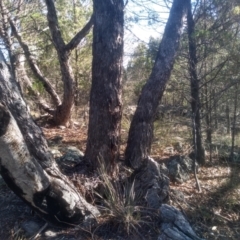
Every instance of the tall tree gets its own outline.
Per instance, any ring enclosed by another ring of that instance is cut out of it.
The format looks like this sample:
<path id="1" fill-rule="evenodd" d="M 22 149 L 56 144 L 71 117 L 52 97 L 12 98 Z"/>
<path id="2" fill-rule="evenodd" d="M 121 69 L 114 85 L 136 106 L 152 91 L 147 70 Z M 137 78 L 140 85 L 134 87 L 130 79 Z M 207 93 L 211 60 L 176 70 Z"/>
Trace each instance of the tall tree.
<path id="1" fill-rule="evenodd" d="M 105 164 L 109 172 L 113 173 L 118 156 L 120 135 L 120 127 L 122 111 L 122 101 L 121 97 L 122 89 L 122 71 L 123 49 L 123 28 L 124 20 L 123 16 L 124 4 L 123 0 L 113 1 L 108 0 L 102 1 L 95 0 L 93 3 L 94 17 L 93 40 L 93 51 L 92 74 L 92 84 L 90 96 L 90 104 L 89 121 L 88 136 L 86 152 L 86 158 L 90 160 L 94 169 L 96 169 L 99 161 L 103 161 Z"/>
<path id="2" fill-rule="evenodd" d="M 135 169 L 139 168 L 144 160 L 149 156 L 151 150 L 151 146 L 153 135 L 153 124 L 159 102 L 162 97 L 173 66 L 177 50 L 179 46 L 180 37 L 182 32 L 184 19 L 186 16 L 189 0 L 174 0 L 172 6 L 167 24 L 160 44 L 155 62 L 149 79 L 143 88 L 138 103 L 137 109 L 131 123 L 125 156 L 125 160 L 127 165 Z"/>
<path id="3" fill-rule="evenodd" d="M 198 163 L 203 165 L 205 162 L 205 153 L 204 149 L 202 145 L 201 124 L 200 107 L 200 101 L 199 90 L 200 92 L 199 83 L 196 67 L 197 67 L 196 43 L 196 41 L 194 35 L 195 31 L 194 30 L 194 23 L 191 6 L 191 2 L 189 5 L 187 17 L 188 32 L 189 46 L 189 73 L 190 77 L 191 93 L 191 100 L 192 116 L 194 124 L 193 125 L 193 139 L 195 139 L 194 144 L 196 159 Z"/>

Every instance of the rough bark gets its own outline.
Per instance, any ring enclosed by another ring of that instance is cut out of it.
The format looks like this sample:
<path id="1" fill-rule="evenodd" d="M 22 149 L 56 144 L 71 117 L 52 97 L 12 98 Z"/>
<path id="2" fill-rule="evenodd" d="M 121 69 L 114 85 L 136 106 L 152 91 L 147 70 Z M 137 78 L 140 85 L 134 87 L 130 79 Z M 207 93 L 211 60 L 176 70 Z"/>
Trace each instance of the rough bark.
<path id="1" fill-rule="evenodd" d="M 157 110 L 158 104 L 161 99 L 172 70 L 177 49 L 178 49 L 181 34 L 183 26 L 184 17 L 186 16 L 189 0 L 175 0 L 173 2 L 170 14 L 158 52 L 155 63 L 148 81 L 143 88 L 139 99 L 137 108 L 130 127 L 127 146 L 125 154 L 126 164 L 135 169 L 139 168 L 141 166 L 143 159 L 146 159 L 150 153 L 153 134 L 153 123 Z"/>
<path id="2" fill-rule="evenodd" d="M 195 28 L 195 24 L 193 18 L 191 7 L 191 3 L 189 3 L 188 13 L 187 18 L 188 31 L 189 49 L 189 72 L 190 76 L 191 98 L 191 105 L 194 124 L 193 125 L 193 138 L 197 141 L 192 141 L 194 142 L 194 146 L 196 157 L 197 162 L 202 165 L 206 164 L 205 163 L 205 152 L 202 143 L 201 125 L 200 106 L 200 99 L 199 95 L 200 95 L 199 81 L 197 75 L 197 68 L 196 70 L 197 64 L 196 45 L 196 41 L 194 36 Z"/>
<path id="3" fill-rule="evenodd" d="M 86 152 L 86 157 L 91 163 L 93 169 L 97 169 L 99 161 L 104 163 L 108 172 L 112 172 L 114 168 L 115 162 L 118 156 L 118 152 L 122 103 L 121 95 L 122 89 L 121 83 L 123 47 L 123 7 L 124 9 L 123 0 L 115 1 L 107 0 L 103 1 L 93 0 L 94 16 L 93 41 L 92 83 L 90 98 L 90 108 L 89 119 L 88 138 Z"/>
<path id="4" fill-rule="evenodd" d="M 87 203 L 70 182 L 58 169 L 48 149 L 47 143 L 40 128 L 34 122 L 28 113 L 26 105 L 21 96 L 14 78 L 12 78 L 3 56 L 0 51 L 0 103 L 2 103 L 0 106 L 0 164 L 1 174 L 8 185 L 16 194 L 24 200 L 45 219 L 55 223 L 62 224 L 73 223 L 89 219 L 94 219 L 99 213 L 97 209 L 91 205 Z"/>

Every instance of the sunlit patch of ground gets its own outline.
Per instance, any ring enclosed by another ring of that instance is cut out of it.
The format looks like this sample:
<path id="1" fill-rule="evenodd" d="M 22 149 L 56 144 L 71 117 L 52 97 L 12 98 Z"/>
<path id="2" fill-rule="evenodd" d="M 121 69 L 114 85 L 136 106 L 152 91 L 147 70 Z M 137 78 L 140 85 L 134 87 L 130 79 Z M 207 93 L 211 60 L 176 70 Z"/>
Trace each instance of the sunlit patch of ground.
<path id="1" fill-rule="evenodd" d="M 172 201 L 172 204 L 181 209 L 191 223 L 193 227 L 198 234 L 206 239 L 218 239 L 222 240 L 229 239 L 240 239 L 240 165 L 232 164 L 218 160 L 219 156 L 215 156 L 212 163 L 208 162 L 206 166 L 200 168 L 198 175 L 202 191 L 201 193 L 198 192 L 195 185 L 194 177 L 181 185 L 171 184 L 171 189 L 179 190 L 184 193 L 185 201 Z M 156 159 L 163 159 L 175 154 L 179 154 L 176 149 L 175 144 L 179 142 L 183 141 L 182 154 L 189 152 L 190 145 L 184 138 L 184 132 L 186 127 L 183 129 L 181 128 L 166 130 L 167 126 L 163 129 L 156 129 L 157 136 L 154 141 L 153 144 L 152 156 Z M 50 129 L 44 128 L 44 134 L 50 141 L 58 138 L 58 136 L 62 137 L 58 144 L 61 147 L 68 145 L 74 145 L 84 152 L 87 138 L 87 127 L 85 125 L 69 129 L 54 128 Z M 124 135 L 122 141 L 121 152 L 123 153 L 127 137 L 127 129 L 122 132 Z M 169 134 L 168 136 L 164 134 Z"/>
<path id="2" fill-rule="evenodd" d="M 202 236 L 207 239 L 240 239 L 240 165 L 231 165 L 224 163 L 215 162 L 213 163 L 201 168 L 198 175 L 202 190 L 201 194 L 196 190 L 195 181 L 193 177 L 188 181 L 180 185 L 171 185 L 171 189 L 179 190 L 184 193 L 185 198 L 185 202 L 178 203 L 172 202 L 185 213 L 195 229 Z"/>

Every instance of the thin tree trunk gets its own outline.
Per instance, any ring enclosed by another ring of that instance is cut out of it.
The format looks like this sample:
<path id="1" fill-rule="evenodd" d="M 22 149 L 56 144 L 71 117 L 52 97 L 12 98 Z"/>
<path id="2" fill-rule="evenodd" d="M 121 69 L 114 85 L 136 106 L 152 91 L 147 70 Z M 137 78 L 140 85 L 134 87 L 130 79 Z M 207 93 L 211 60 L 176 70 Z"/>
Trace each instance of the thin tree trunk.
<path id="1" fill-rule="evenodd" d="M 28 113 L 26 105 L 21 96 L 14 78 L 10 74 L 2 53 L 0 51 L 0 167 L 3 178 L 11 189 L 45 219 L 52 222 L 60 224 L 74 223 L 87 220 L 87 218 L 94 219 L 99 213 L 95 207 L 87 203 L 83 197 L 77 192 L 71 183 L 59 170 L 48 148 L 47 143 L 40 128 L 34 122 Z"/>
<path id="2" fill-rule="evenodd" d="M 90 106 L 89 119 L 88 136 L 86 152 L 86 157 L 91 163 L 94 170 L 99 166 L 99 162 L 103 163 L 109 173 L 113 173 L 115 166 L 116 159 L 118 158 L 120 134 L 120 125 L 122 113 L 122 101 L 121 97 L 122 93 L 122 69 L 123 47 L 123 23 L 124 25 L 123 11 L 124 5 L 122 0 L 117 1 L 105 0 L 103 1 L 93 0 L 94 16 L 93 41 L 92 83 L 90 98 Z"/>
<path id="3" fill-rule="evenodd" d="M 23 41 L 21 36 L 18 32 L 12 19 L 9 16 L 9 21 L 12 31 L 13 34 L 18 41 L 18 42 L 23 50 L 25 56 L 29 66 L 32 71 L 39 81 L 43 84 L 44 88 L 49 94 L 50 95 L 54 105 L 58 107 L 61 103 L 61 101 L 58 95 L 54 89 L 52 85 L 49 80 L 45 77 L 44 76 L 42 72 L 41 72 L 34 59 L 27 44 Z"/>
<path id="4" fill-rule="evenodd" d="M 231 126 L 230 112 L 228 103 L 227 102 L 226 108 L 226 112 L 227 126 L 227 134 L 230 134 L 231 128 L 230 124 Z"/>
<path id="5" fill-rule="evenodd" d="M 32 81 L 31 80 L 28 76 L 25 67 L 25 55 L 20 55 L 20 54 L 17 56 L 15 56 L 15 64 L 16 76 L 21 87 L 23 94 L 26 89 L 30 94 L 32 101 L 39 105 L 40 109 L 42 109 L 47 112 L 47 113 L 52 114 L 54 113 L 54 109 L 49 106 L 46 102 L 45 99 L 42 98 L 40 93 L 36 90 L 33 87 Z"/>
<path id="6" fill-rule="evenodd" d="M 196 68 L 197 64 L 196 47 L 196 43 L 194 35 L 195 29 L 194 22 L 191 9 L 191 3 L 189 6 L 187 18 L 188 29 L 189 47 L 189 69 L 191 85 L 191 101 L 192 115 L 193 113 L 195 124 L 194 122 L 195 129 L 193 129 L 193 138 L 196 133 L 196 141 L 192 141 L 197 145 L 193 147 L 197 152 L 197 159 L 198 163 L 202 165 L 205 164 L 205 153 L 204 149 L 202 145 L 201 124 L 200 107 L 199 86 L 199 81 L 197 77 L 197 72 Z"/>
<path id="7" fill-rule="evenodd" d="M 194 171 L 194 177 L 196 182 L 196 186 L 199 193 L 200 192 L 202 191 L 201 188 L 199 180 L 197 174 L 197 143 L 196 145 L 197 137 L 196 127 L 195 124 L 196 122 L 194 118 L 196 117 L 193 114 L 192 119 L 193 129 L 193 133 L 194 149 L 194 157 L 193 161 L 194 165 L 193 163 Z"/>
<path id="8" fill-rule="evenodd" d="M 218 113 L 217 98 L 215 89 L 213 89 L 213 94 L 212 94 L 214 97 L 213 101 L 214 113 L 214 126 L 215 124 L 214 129 L 217 130 L 218 128 Z"/>
<path id="9" fill-rule="evenodd" d="M 211 96 L 209 96 L 208 89 L 209 85 L 207 84 L 205 84 L 205 103 L 206 101 L 205 107 L 205 111 L 206 117 L 205 115 L 206 127 L 206 141 L 209 147 L 210 163 L 212 160 L 212 103 Z"/>
<path id="10" fill-rule="evenodd" d="M 155 63 L 148 81 L 144 86 L 138 102 L 137 109 L 135 113 L 130 127 L 129 134 L 125 156 L 126 164 L 134 169 L 139 168 L 142 164 L 143 160 L 147 158 L 150 153 L 153 134 L 153 124 L 159 102 L 162 98 L 166 85 L 171 73 L 179 43 L 185 15 L 186 16 L 189 0 L 175 0 L 173 2 L 169 17 L 162 40 L 160 44 Z"/>
<path id="11" fill-rule="evenodd" d="M 234 100 L 234 106 L 233 119 L 231 131 L 232 135 L 232 142 L 231 146 L 230 159 L 233 160 L 234 160 L 234 155 L 235 141 L 235 137 L 236 133 L 235 135 L 236 123 L 237 114 L 238 100 L 238 83 L 236 86 Z"/>

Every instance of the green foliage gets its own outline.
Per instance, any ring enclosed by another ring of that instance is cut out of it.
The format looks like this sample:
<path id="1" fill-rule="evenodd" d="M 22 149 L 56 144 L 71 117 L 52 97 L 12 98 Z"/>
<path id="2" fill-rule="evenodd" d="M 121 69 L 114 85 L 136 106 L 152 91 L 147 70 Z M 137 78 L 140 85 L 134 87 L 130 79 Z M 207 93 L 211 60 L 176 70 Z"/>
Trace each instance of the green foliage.
<path id="1" fill-rule="evenodd" d="M 43 75 L 47 77 L 56 88 L 58 93 L 62 93 L 62 85 L 60 68 L 57 53 L 53 44 L 52 43 L 50 31 L 48 26 L 46 6 L 44 1 L 31 1 L 22 3 L 22 11 L 18 12 L 19 26 L 19 30 L 24 41 L 29 47 Z M 82 29 L 90 18 L 92 11 L 92 4 L 90 0 L 84 1 L 74 1 L 60 0 L 55 2 L 58 19 L 58 22 L 63 39 L 66 44 L 76 35 L 76 33 Z M 90 85 L 92 53 L 91 51 L 92 33 L 88 34 L 74 51 L 72 51 L 70 59 L 70 64 L 73 70 L 76 85 L 79 91 L 87 92 L 84 96 L 89 92 Z M 34 88 L 43 91 L 37 82 L 34 83 Z M 32 76 L 30 69 L 27 73 Z M 16 45 L 18 50 L 20 48 Z"/>
<path id="2" fill-rule="evenodd" d="M 34 88 L 32 89 L 42 94 L 45 90 L 43 85 L 42 82 L 41 82 L 37 80 L 35 82 L 34 80 L 32 87 Z"/>
<path id="3" fill-rule="evenodd" d="M 99 175 L 102 181 L 103 187 L 103 191 L 100 193 L 96 193 L 98 197 L 102 200 L 103 204 L 102 211 L 113 221 L 123 225 L 128 234 L 138 226 L 141 221 L 141 212 L 140 208 L 137 204 L 138 199 L 134 190 L 134 182 L 131 184 L 127 182 L 123 185 L 118 182 L 111 179 L 107 172 L 103 163 L 105 161 L 100 161 Z"/>
<path id="4" fill-rule="evenodd" d="M 138 96 L 139 96 L 141 90 L 144 84 L 145 84 L 149 77 L 156 58 L 157 53 L 159 45 L 159 39 L 150 38 L 149 43 L 147 44 L 141 43 L 135 48 L 130 60 L 126 69 L 127 80 L 131 82 L 135 82 L 134 85 L 135 85 L 133 91 L 137 97 Z"/>

